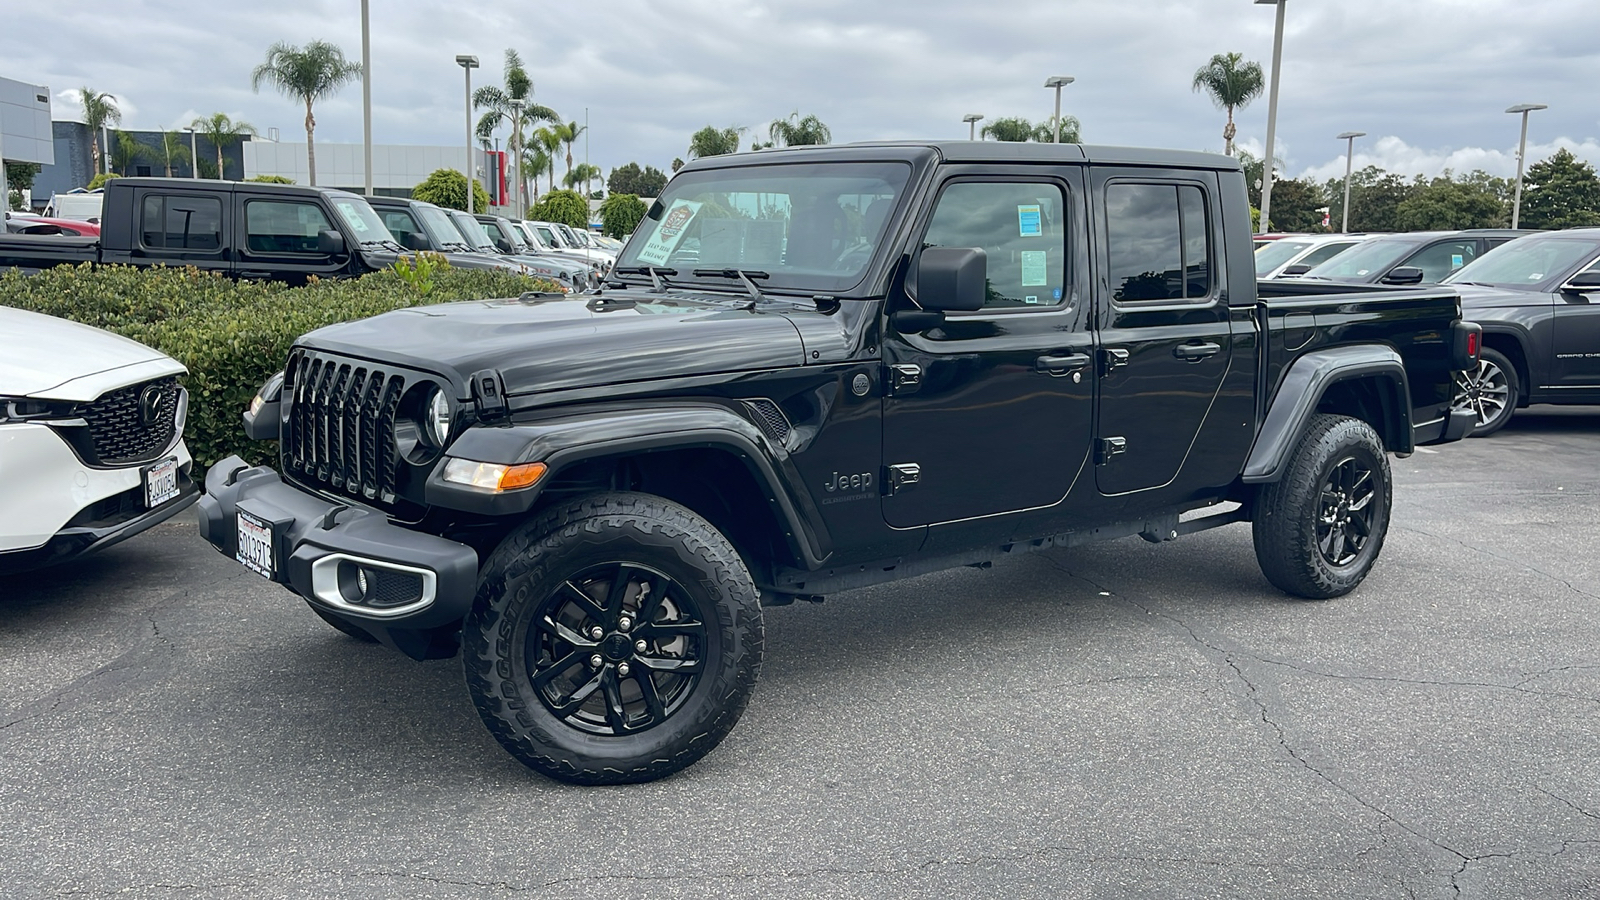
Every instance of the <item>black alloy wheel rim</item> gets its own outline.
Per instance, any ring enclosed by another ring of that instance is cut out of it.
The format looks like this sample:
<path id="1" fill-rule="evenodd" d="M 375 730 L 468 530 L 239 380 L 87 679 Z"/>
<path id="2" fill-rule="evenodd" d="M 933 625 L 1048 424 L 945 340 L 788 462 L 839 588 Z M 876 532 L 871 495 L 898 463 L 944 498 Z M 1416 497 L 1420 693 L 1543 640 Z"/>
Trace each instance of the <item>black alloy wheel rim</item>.
<path id="1" fill-rule="evenodd" d="M 1454 409 L 1470 409 L 1476 414 L 1478 427 L 1485 426 L 1503 414 L 1510 400 L 1510 387 L 1505 373 L 1500 367 L 1481 358 L 1475 370 L 1468 372 L 1457 372 L 1457 389 L 1453 405 Z"/>
<path id="2" fill-rule="evenodd" d="M 1335 567 L 1349 565 L 1362 553 L 1373 533 L 1378 507 L 1376 500 L 1380 482 L 1371 467 L 1352 456 L 1341 460 L 1330 468 L 1321 490 L 1316 527 L 1316 539 L 1318 550 L 1324 560 Z"/>
<path id="3" fill-rule="evenodd" d="M 658 570 L 631 562 L 610 562 L 589 567 L 561 584 L 536 611 L 525 647 L 525 665 L 533 687 L 544 706 L 567 726 L 591 734 L 616 737 L 641 732 L 661 724 L 685 705 L 706 669 L 707 637 L 704 613 L 680 584 Z"/>

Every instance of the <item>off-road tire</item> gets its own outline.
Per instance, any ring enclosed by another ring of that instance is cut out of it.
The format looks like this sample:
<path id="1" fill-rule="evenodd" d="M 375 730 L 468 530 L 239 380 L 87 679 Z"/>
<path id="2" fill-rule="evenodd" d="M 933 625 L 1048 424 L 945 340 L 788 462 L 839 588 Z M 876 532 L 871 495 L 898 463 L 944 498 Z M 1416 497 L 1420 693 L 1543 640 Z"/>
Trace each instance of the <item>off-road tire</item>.
<path id="1" fill-rule="evenodd" d="M 1473 371 L 1455 374 L 1456 391 L 1451 409 L 1471 409 L 1477 417 L 1476 422 L 1468 437 L 1482 437 L 1490 435 L 1501 429 L 1511 420 L 1520 401 L 1520 381 L 1515 365 L 1504 355 L 1492 349 L 1482 348 L 1477 366 Z"/>
<path id="2" fill-rule="evenodd" d="M 1329 599 L 1349 593 L 1363 581 L 1380 553 L 1392 508 L 1392 484 L 1389 463 L 1379 436 L 1367 422 L 1344 416 L 1321 414 L 1312 417 L 1280 481 L 1263 486 L 1256 498 L 1253 520 L 1254 547 L 1262 572 L 1272 584 L 1288 594 L 1307 599 Z M 1371 498 L 1359 510 L 1337 497 L 1346 492 L 1339 481 L 1357 470 L 1364 470 L 1374 482 L 1369 491 L 1349 490 Z M 1337 529 L 1340 535 L 1366 529 L 1358 547 L 1339 539 L 1339 547 L 1329 554 L 1333 525 L 1342 518 L 1362 522 Z"/>
<path id="3" fill-rule="evenodd" d="M 365 631 L 354 625 L 324 611 L 308 600 L 307 604 L 316 615 L 333 628 L 355 640 L 365 643 L 377 643 L 377 639 Z"/>
<path id="4" fill-rule="evenodd" d="M 462 646 L 466 682 L 482 721 L 505 749 L 525 765 L 552 778 L 576 784 L 636 783 L 659 779 L 687 767 L 717 746 L 739 720 L 757 681 L 765 636 L 757 590 L 744 563 L 728 540 L 700 515 L 660 497 L 637 493 L 603 493 L 563 503 L 510 533 L 484 563 L 473 607 L 463 623 Z M 625 616 L 612 616 L 604 628 L 617 628 L 590 647 L 558 638 L 551 610 L 594 609 L 595 617 L 559 633 L 580 638 L 600 623 L 607 601 L 589 597 L 587 607 L 574 606 L 568 584 L 597 585 L 585 575 L 614 566 L 619 587 L 606 594 L 638 599 L 632 634 Z M 649 653 L 667 653 L 660 645 L 698 646 L 696 675 L 640 673 L 640 667 L 672 662 L 640 652 L 627 679 L 617 659 L 589 668 L 589 661 L 616 649 L 615 635 L 654 645 Z M 676 621 L 659 621 L 660 629 L 685 628 L 697 636 L 657 642 L 655 626 L 645 622 L 645 585 L 658 577 L 676 600 L 655 602 L 655 617 L 678 611 Z M 568 704 L 600 694 L 601 720 L 591 710 L 558 715 L 550 669 L 575 683 L 589 676 L 598 687 L 569 689 Z M 631 680 L 635 707 L 645 706 L 643 730 L 624 732 L 621 699 L 613 719 L 613 701 Z M 554 645 L 584 659 L 561 666 Z M 667 705 L 665 689 L 679 690 Z M 536 687 L 535 674 L 548 680 Z"/>

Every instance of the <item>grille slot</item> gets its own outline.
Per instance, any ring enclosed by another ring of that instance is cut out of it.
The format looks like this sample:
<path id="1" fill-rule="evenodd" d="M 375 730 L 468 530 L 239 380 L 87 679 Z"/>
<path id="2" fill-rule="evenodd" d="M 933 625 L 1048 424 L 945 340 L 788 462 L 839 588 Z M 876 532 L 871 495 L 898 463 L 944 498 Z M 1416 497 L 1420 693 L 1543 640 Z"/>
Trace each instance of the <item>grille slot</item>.
<path id="1" fill-rule="evenodd" d="M 87 422 L 87 428 L 65 428 L 60 431 L 85 463 L 90 466 L 117 467 L 144 463 L 155 459 L 176 441 L 178 433 L 178 414 L 182 391 L 175 377 L 168 377 L 108 392 L 91 402 L 77 405 L 71 414 Z"/>
<path id="2" fill-rule="evenodd" d="M 393 506 L 397 499 L 398 454 L 394 442 L 394 418 L 409 377 L 405 374 L 313 352 L 294 350 L 287 365 L 285 391 L 293 405 L 287 421 L 281 448 L 284 470 L 304 484 L 383 506 Z"/>
<path id="3" fill-rule="evenodd" d="M 741 401 L 753 415 L 756 423 L 769 438 L 780 445 L 785 442 L 792 428 L 788 419 L 774 401 L 764 398 Z"/>

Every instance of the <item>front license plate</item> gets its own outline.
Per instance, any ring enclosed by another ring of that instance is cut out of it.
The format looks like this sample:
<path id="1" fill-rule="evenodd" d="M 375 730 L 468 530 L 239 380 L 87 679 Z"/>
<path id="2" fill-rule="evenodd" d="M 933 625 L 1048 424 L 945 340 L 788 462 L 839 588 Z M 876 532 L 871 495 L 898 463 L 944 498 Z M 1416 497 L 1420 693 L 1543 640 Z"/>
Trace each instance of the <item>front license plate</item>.
<path id="1" fill-rule="evenodd" d="M 179 496 L 179 466 L 177 458 L 168 458 L 146 468 L 144 472 L 144 494 L 147 508 L 153 509 Z"/>
<path id="2" fill-rule="evenodd" d="M 236 558 L 241 564 L 265 578 L 274 579 L 274 544 L 272 523 L 242 510 L 237 510 L 237 547 Z"/>

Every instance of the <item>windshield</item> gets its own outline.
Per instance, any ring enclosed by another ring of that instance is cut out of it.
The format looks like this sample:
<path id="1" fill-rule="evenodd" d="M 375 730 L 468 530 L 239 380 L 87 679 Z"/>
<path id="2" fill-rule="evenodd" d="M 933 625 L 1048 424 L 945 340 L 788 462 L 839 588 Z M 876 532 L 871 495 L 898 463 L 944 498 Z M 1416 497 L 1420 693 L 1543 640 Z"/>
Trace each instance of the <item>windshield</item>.
<path id="1" fill-rule="evenodd" d="M 679 278 L 691 277 L 694 270 L 735 268 L 766 273 L 771 279 L 762 286 L 829 292 L 849 289 L 859 282 L 883 238 L 889 215 L 902 196 L 911 171 L 905 163 L 813 163 L 809 164 L 759 165 L 686 172 L 673 179 L 631 237 L 618 261 L 618 268 L 644 265 L 679 269 Z"/>
<path id="2" fill-rule="evenodd" d="M 1309 243 L 1284 240 L 1274 242 L 1255 251 L 1255 271 L 1258 276 L 1264 276 L 1280 267 L 1311 246 Z"/>
<path id="3" fill-rule="evenodd" d="M 395 243 L 395 239 L 376 213 L 364 199 L 353 197 L 340 197 L 336 196 L 331 198 L 341 217 L 362 246 L 386 243 Z"/>
<path id="4" fill-rule="evenodd" d="M 1420 244 L 1418 239 L 1374 239 L 1357 246 L 1310 270 L 1309 275 L 1339 280 L 1360 280 L 1386 270 Z"/>
<path id="5" fill-rule="evenodd" d="M 490 239 L 484 226 L 466 213 L 452 210 L 448 215 L 456 224 L 458 229 L 465 237 L 467 242 L 476 249 L 493 253 L 499 252 Z"/>
<path id="6" fill-rule="evenodd" d="M 535 226 L 536 230 L 548 247 L 552 249 L 566 249 L 564 244 L 549 225 L 539 225 Z"/>
<path id="7" fill-rule="evenodd" d="M 442 247 L 452 245 L 465 245 L 460 231 L 446 212 L 441 208 L 430 206 L 421 206 L 414 208 L 424 227 L 430 234 L 435 242 Z"/>
<path id="8" fill-rule="evenodd" d="M 547 251 L 549 248 L 544 245 L 540 240 L 534 229 L 525 222 L 516 222 L 512 225 L 519 233 L 530 250 L 535 251 Z"/>
<path id="9" fill-rule="evenodd" d="M 1549 290 L 1574 267 L 1600 254 L 1600 241 L 1550 236 L 1524 238 L 1512 241 L 1495 248 L 1444 279 L 1442 283 L 1472 283 L 1527 290 Z"/>

